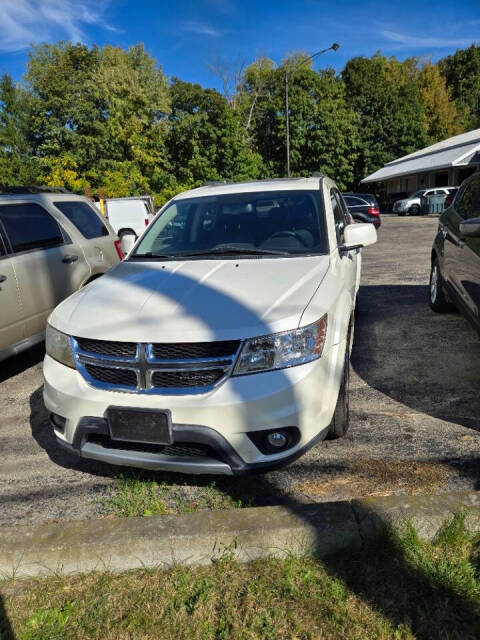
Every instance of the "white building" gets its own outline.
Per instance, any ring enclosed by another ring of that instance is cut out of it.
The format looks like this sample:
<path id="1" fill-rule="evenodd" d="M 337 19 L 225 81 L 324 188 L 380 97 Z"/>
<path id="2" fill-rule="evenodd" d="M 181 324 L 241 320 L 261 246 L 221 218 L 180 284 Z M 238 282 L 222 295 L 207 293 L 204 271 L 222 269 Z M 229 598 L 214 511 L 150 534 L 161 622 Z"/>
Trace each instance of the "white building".
<path id="1" fill-rule="evenodd" d="M 450 138 L 388 163 L 382 168 L 363 179 L 361 183 L 383 183 L 378 187 L 387 195 L 392 193 L 405 192 L 410 193 L 422 188 L 446 186 L 458 186 L 465 179 L 480 167 L 480 128 Z"/>

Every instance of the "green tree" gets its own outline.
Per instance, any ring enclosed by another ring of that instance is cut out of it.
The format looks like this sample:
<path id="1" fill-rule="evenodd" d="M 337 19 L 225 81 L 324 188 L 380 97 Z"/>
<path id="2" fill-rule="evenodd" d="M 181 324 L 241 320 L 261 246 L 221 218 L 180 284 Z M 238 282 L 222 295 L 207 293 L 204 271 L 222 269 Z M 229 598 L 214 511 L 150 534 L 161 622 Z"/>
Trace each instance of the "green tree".
<path id="1" fill-rule="evenodd" d="M 423 105 L 428 138 L 431 144 L 448 138 L 461 132 L 462 128 L 458 115 L 455 103 L 448 93 L 445 78 L 441 73 L 438 65 L 429 62 L 425 62 L 420 71 L 418 77 L 418 84 Z"/>
<path id="2" fill-rule="evenodd" d="M 445 78 L 448 89 L 456 103 L 462 119 L 462 125 L 466 130 L 480 127 L 480 46 L 472 44 L 469 48 L 459 50 L 454 54 L 446 57 L 438 62 L 441 73 Z"/>
<path id="3" fill-rule="evenodd" d="M 407 60 L 401 63 L 392 58 L 387 59 L 378 53 L 370 58 L 359 57 L 349 60 L 342 74 L 350 104 L 357 114 L 357 124 L 360 137 L 360 150 L 355 167 L 355 185 L 359 184 L 360 180 L 392 160 L 412 152 L 427 145 L 428 140 L 420 91 L 416 81 L 417 69 L 415 60 Z"/>
<path id="4" fill-rule="evenodd" d="M 261 169 L 261 157 L 249 148 L 239 114 L 231 108 L 226 99 L 213 89 L 204 89 L 199 85 L 184 82 L 175 78 L 170 86 L 171 106 L 171 113 L 168 119 L 169 130 L 167 138 L 167 145 L 174 182 L 192 185 L 208 180 L 240 180 L 253 179 L 259 176 Z M 173 188 L 170 181 L 169 188 Z"/>
<path id="5" fill-rule="evenodd" d="M 70 188 L 74 185 L 89 185 L 97 189 L 106 185 L 110 194 L 114 196 L 123 179 L 134 193 L 158 187 L 167 163 L 164 140 L 166 129 L 164 113 L 168 110 L 168 90 L 165 78 L 155 61 L 139 44 L 126 51 L 118 47 L 90 48 L 83 45 L 62 42 L 57 44 L 36 46 L 30 54 L 25 77 L 32 104 L 30 119 L 30 143 L 34 153 L 41 159 L 44 180 L 49 184 L 64 177 L 62 184 Z M 126 191 L 123 185 L 119 191 Z"/>
<path id="6" fill-rule="evenodd" d="M 347 188 L 353 181 L 353 168 L 358 151 L 358 136 L 355 113 L 347 104 L 343 82 L 330 70 L 317 72 L 303 62 L 306 54 L 298 53 L 287 58 L 279 68 L 269 59 L 261 59 L 246 68 L 240 90 L 243 95 L 241 101 L 244 123 L 252 143 L 259 150 L 264 160 L 265 170 L 271 176 L 285 176 L 286 169 L 285 71 L 289 78 L 290 150 L 291 175 L 308 175 L 315 171 L 321 171 L 334 178 L 341 188 Z"/>
<path id="7" fill-rule="evenodd" d="M 16 85 L 8 74 L 4 74 L 0 79 L 0 185 L 9 185 L 28 184 L 36 182 L 37 167 L 28 144 L 27 137 L 28 108 L 29 108 L 28 96 L 22 88 Z"/>

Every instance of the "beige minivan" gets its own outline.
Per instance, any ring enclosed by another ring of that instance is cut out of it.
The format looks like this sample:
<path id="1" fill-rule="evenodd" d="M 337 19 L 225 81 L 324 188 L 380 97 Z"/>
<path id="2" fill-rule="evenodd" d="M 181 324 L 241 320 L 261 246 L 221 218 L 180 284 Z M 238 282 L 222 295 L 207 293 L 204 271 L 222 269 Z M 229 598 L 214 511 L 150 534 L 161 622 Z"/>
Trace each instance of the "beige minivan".
<path id="1" fill-rule="evenodd" d="M 24 192 L 0 195 L 0 361 L 44 340 L 47 319 L 54 307 L 73 292 L 101 275 L 118 263 L 122 256 L 119 240 L 109 224 L 91 202 L 84 197 L 64 192 L 33 192 L 27 187 Z"/>

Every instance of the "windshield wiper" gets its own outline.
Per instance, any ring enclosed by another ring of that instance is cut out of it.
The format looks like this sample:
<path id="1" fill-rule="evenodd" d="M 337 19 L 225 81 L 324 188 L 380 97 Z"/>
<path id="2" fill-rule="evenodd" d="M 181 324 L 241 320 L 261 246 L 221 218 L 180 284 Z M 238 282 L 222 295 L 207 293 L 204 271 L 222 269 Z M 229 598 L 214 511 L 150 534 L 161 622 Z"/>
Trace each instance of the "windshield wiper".
<path id="1" fill-rule="evenodd" d="M 176 257 L 182 258 L 183 257 L 189 257 L 209 255 L 234 255 L 238 254 L 247 255 L 278 255 L 288 256 L 292 255 L 288 252 L 276 250 L 271 250 L 255 248 L 238 247 L 227 245 L 221 245 L 207 250 L 177 253 Z"/>
<path id="2" fill-rule="evenodd" d="M 174 257 L 176 257 L 169 254 L 165 254 L 152 252 L 151 251 L 143 254 L 138 254 L 136 253 L 132 255 L 129 259 L 135 258 L 148 259 L 154 258 L 165 259 Z"/>

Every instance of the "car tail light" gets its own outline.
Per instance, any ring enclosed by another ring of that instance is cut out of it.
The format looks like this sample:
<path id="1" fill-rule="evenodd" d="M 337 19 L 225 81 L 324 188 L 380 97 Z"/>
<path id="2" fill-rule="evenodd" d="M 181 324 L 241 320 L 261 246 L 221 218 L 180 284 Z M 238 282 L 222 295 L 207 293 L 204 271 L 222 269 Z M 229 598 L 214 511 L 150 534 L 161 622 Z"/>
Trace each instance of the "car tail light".
<path id="1" fill-rule="evenodd" d="M 145 226 L 148 226 L 149 222 L 149 219 L 147 218 L 145 218 Z"/>
<path id="2" fill-rule="evenodd" d="M 371 215 L 377 216 L 380 215 L 380 212 L 378 208 L 376 207 L 372 207 L 368 209 L 368 213 Z"/>
<path id="3" fill-rule="evenodd" d="M 115 242 L 114 240 L 114 245 L 117 252 L 118 256 L 120 260 L 124 260 L 123 259 L 125 255 L 123 250 L 121 246 L 121 242 L 120 240 L 116 240 Z"/>
<path id="4" fill-rule="evenodd" d="M 454 199 L 454 194 L 448 194 L 445 199 L 444 204 L 444 208 L 445 208 L 449 207 L 452 203 Z"/>

